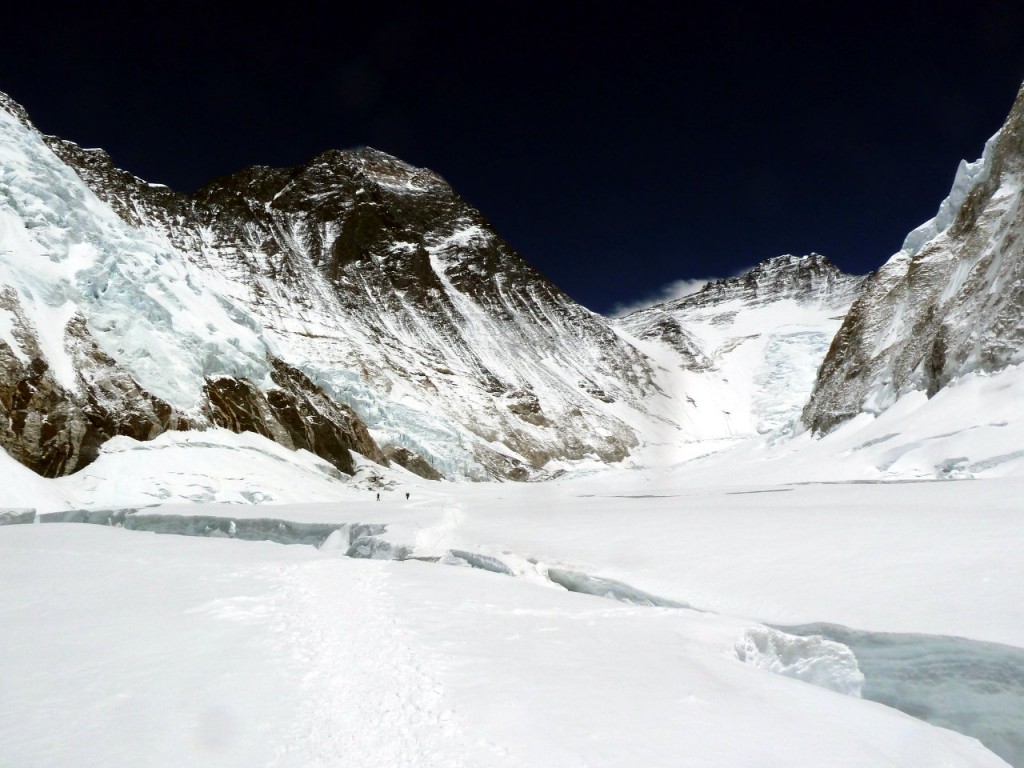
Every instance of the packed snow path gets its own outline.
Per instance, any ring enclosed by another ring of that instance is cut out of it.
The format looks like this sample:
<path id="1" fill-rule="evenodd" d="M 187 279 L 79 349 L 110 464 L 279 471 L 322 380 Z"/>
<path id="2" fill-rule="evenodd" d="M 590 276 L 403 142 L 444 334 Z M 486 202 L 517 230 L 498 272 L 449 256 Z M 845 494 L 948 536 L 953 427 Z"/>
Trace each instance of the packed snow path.
<path id="1" fill-rule="evenodd" d="M 108 526 L 53 524 L 0 527 L 0 651 L 0 764 L 42 766 L 147 764 L 157 766 L 692 766 L 864 766 L 1006 766 L 971 739 L 927 725 L 888 708 L 739 663 L 735 649 L 752 628 L 751 622 L 681 609 L 631 606 L 470 568 L 448 568 L 429 563 L 355 560 L 325 549 L 211 538 L 160 536 Z"/>
<path id="2" fill-rule="evenodd" d="M 426 761 L 440 765 L 461 766 L 465 755 L 464 737 L 443 701 L 443 688 L 419 651 L 413 649 L 398 623 L 388 584 L 390 571 L 373 564 L 354 573 L 337 566 L 337 561 L 316 561 L 291 566 L 276 575 L 272 630 L 278 638 L 276 653 L 295 662 L 302 670 L 297 713 L 272 766 L 344 765 L 387 766 L 398 768 L 421 766 Z"/>
<path id="3" fill-rule="evenodd" d="M 443 688 L 397 623 L 384 563 L 316 559 L 311 548 L 146 535 L 114 528 L 50 525 L 5 528 L 5 544 L 23 540 L 4 552 L 4 584 L 30 584 L 35 573 L 44 588 L 3 592 L 4 666 L 0 711 L 7 713 L 0 728 L 0 765 L 163 765 L 380 766 L 461 765 L 469 750 L 442 699 Z M 44 718 L 24 717 L 31 712 L 48 713 Z"/>

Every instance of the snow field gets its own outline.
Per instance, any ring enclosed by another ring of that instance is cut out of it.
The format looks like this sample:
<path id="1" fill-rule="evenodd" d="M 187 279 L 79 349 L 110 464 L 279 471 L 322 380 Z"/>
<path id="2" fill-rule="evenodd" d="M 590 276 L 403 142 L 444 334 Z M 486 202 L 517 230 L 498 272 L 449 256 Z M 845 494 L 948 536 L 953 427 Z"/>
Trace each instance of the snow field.
<path id="1" fill-rule="evenodd" d="M 13 662 L 2 671 L 0 708 L 20 730 L 0 735 L 0 762 L 61 765 L 80 753 L 96 754 L 95 764 L 118 764 L 144 749 L 156 765 L 341 765 L 358 753 L 361 765 L 762 765 L 768 763 L 849 765 L 999 765 L 972 742 L 847 695 L 860 688 L 876 699 L 910 707 L 933 692 L 938 722 L 966 688 L 891 688 L 903 671 L 889 661 L 863 669 L 839 642 L 796 638 L 762 626 L 829 622 L 868 631 L 951 635 L 1024 647 L 1018 608 L 1024 599 L 1024 574 L 1017 545 L 1024 531 L 1014 459 L 991 466 L 1009 477 L 955 482 L 794 484 L 781 479 L 813 477 L 830 462 L 856 479 L 898 454 L 898 471 L 920 471 L 952 451 L 975 464 L 1012 441 L 1016 422 L 1000 395 L 1017 387 L 1013 371 L 993 377 L 968 377 L 952 389 L 960 398 L 913 400 L 819 440 L 760 441 L 656 470 L 579 466 L 564 480 L 539 484 L 438 484 L 361 460 L 355 478 L 345 478 L 311 454 L 288 451 L 258 436 L 225 432 L 169 433 L 149 443 L 115 439 L 96 463 L 67 479 L 45 481 L 3 456 L 23 485 L 4 485 L 4 506 L 54 509 L 146 506 L 136 514 L 281 519 L 333 525 L 350 533 L 355 523 L 386 528 L 366 552 L 389 557 L 399 552 L 475 567 L 349 560 L 341 538 L 317 549 L 166 536 L 79 524 L 0 527 L 2 584 L 18 588 L 0 590 L 0 649 Z M 985 695 L 970 706 L 990 714 L 986 740 L 1012 750 L 1013 718 L 998 708 L 1016 699 Z M 87 713 L 59 739 L 52 738 L 52 710 Z M 1006 425 L 978 429 L 965 392 L 994 420 L 1004 407 Z M 565 591 L 559 584 L 636 603 L 631 605 Z M 658 607 L 684 603 L 710 613 Z"/>
<path id="2" fill-rule="evenodd" d="M 143 755 L 152 766 L 460 765 L 477 766 L 791 765 L 1004 766 L 970 739 L 922 723 L 885 707 L 757 669 L 736 659 L 735 646 L 753 626 L 747 621 L 684 610 L 630 606 L 481 571 L 427 563 L 353 560 L 308 547 L 147 534 L 102 526 L 48 524 L 0 528 L 0 583 L 19 586 L 0 592 L 0 641 L 5 660 L 0 695 L 0 718 L 0 762 L 15 765 L 128 765 Z"/>

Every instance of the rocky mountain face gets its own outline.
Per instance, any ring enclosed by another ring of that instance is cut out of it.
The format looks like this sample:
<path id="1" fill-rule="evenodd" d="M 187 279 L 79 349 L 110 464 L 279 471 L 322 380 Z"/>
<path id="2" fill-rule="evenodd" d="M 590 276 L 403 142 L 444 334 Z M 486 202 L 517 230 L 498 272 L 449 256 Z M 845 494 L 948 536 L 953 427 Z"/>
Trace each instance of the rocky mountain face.
<path id="1" fill-rule="evenodd" d="M 632 313 L 617 321 L 621 329 L 639 342 L 658 343 L 672 350 L 681 419 L 691 423 L 702 438 L 740 437 L 771 432 L 792 424 L 797 418 L 813 385 L 815 373 L 843 317 L 861 290 L 866 278 L 844 274 L 822 255 L 786 256 L 769 259 L 739 276 L 710 283 L 695 293 Z"/>
<path id="2" fill-rule="evenodd" d="M 387 461 L 362 423 L 350 409 L 326 396 L 306 376 L 276 355 L 263 337 L 255 318 L 233 304 L 195 268 L 159 239 L 130 226 L 94 196 L 78 176 L 49 150 L 21 109 L 5 97 L 0 102 L 0 445 L 15 458 L 46 477 L 70 473 L 95 459 L 101 445 L 116 434 L 146 440 L 170 429 L 198 429 L 213 425 L 259 432 L 291 448 L 311 450 L 345 473 L 353 469 L 351 449 Z"/>
<path id="3" fill-rule="evenodd" d="M 438 176 L 371 149 L 327 152 L 294 169 L 250 168 L 186 196 L 119 170 L 105 153 L 35 132 L 23 110 L 5 97 L 0 104 L 0 210 L 6 229 L 0 229 L 0 428 L 0 444 L 25 463 L 48 474 L 65 474 L 89 462 L 104 439 L 119 433 L 145 439 L 170 429 L 217 425 L 259 432 L 292 447 L 307 448 L 347 471 L 349 448 L 384 462 L 387 456 L 424 476 L 529 478 L 552 459 L 622 459 L 639 438 L 619 414 L 640 410 L 653 385 L 647 358 L 618 336 L 604 319 L 579 306 L 528 265 Z"/>
<path id="4" fill-rule="evenodd" d="M 821 255 L 779 257 L 687 296 L 609 321 L 579 306 L 532 268 L 439 176 L 372 149 L 327 152 L 294 169 L 249 168 L 185 195 L 119 170 L 106 153 L 38 133 L 22 108 L 0 93 L 0 448 L 44 476 L 66 475 L 90 463 L 107 440 L 120 434 L 147 441 L 166 431 L 220 427 L 259 433 L 290 448 L 309 450 L 343 472 L 352 471 L 352 450 L 381 463 L 393 461 L 425 477 L 533 479 L 557 471 L 561 460 L 621 461 L 642 443 L 667 450 L 686 442 L 788 434 L 800 421 L 819 433 L 862 411 L 878 412 L 908 390 L 935 392 L 965 372 L 998 370 L 1024 361 L 1021 187 L 1024 167 L 1024 95 L 978 162 L 961 166 L 951 193 L 936 217 L 909 235 L 902 251 L 870 278 L 845 275 Z"/>
<path id="5" fill-rule="evenodd" d="M 1020 89 L 1004 127 L 987 143 L 980 161 L 960 164 L 951 192 L 934 218 L 909 234 L 902 249 L 871 277 L 837 334 L 822 365 L 811 398 L 802 416 L 805 425 L 823 433 L 861 412 L 879 413 L 908 391 L 922 390 L 930 397 L 957 378 L 971 372 L 995 372 L 1024 361 L 1024 208 L 1020 205 L 1024 180 L 1024 88 Z"/>

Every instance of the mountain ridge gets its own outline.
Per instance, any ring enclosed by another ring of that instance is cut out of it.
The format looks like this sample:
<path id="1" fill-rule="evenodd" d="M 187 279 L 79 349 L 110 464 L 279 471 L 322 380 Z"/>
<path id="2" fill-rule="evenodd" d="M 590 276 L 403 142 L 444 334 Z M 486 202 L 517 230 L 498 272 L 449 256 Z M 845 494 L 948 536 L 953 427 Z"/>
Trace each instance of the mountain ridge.
<path id="1" fill-rule="evenodd" d="M 351 449 L 387 462 L 364 426 L 351 411 L 321 395 L 306 377 L 280 360 L 266 344 L 258 324 L 214 289 L 199 287 L 206 279 L 158 239 L 129 226 L 87 188 L 83 181 L 50 151 L 23 111 L 6 98 L 0 104 L 0 136 L 4 160 L 0 168 L 0 230 L 5 247 L 0 253 L 0 443 L 15 458 L 44 476 L 69 474 L 94 460 L 104 442 L 117 434 L 147 440 L 167 430 L 222 426 L 257 431 L 293 449 L 308 448 L 342 471 L 352 471 Z M 101 158 L 101 153 L 82 150 L 88 157 Z"/>
<path id="2" fill-rule="evenodd" d="M 190 196 L 150 183 L 116 167 L 105 151 L 84 149 L 54 136 L 44 142 L 122 220 L 217 283 L 224 306 L 260 335 L 275 359 L 291 368 L 326 399 L 355 409 L 392 457 L 427 472 L 452 476 L 529 478 L 552 459 L 620 460 L 637 441 L 635 431 L 606 406 L 622 400 L 639 409 L 651 383 L 645 358 L 615 334 L 604 319 L 575 303 L 518 256 L 479 213 L 466 204 L 436 173 L 409 165 L 373 148 L 327 151 L 292 169 L 252 168 L 214 180 Z M 213 423 L 242 428 L 233 414 Z M 252 404 L 234 410 L 265 414 L 266 408 Z M 206 384 L 207 400 L 220 385 Z"/>
<path id="3" fill-rule="evenodd" d="M 786 255 L 770 258 L 742 274 L 707 284 L 700 291 L 636 311 L 617 320 L 617 324 L 636 339 L 665 345 L 675 353 L 674 368 L 679 369 L 676 391 L 683 409 L 693 411 L 691 419 L 698 420 L 705 437 L 732 438 L 764 434 L 778 430 L 790 432 L 812 386 L 817 367 L 845 313 L 858 294 L 866 278 L 845 274 L 825 257 L 814 253 L 804 256 Z"/>
<path id="4" fill-rule="evenodd" d="M 905 394 L 921 390 L 931 397 L 954 380 L 971 372 L 994 373 L 1024 361 L 1024 240 L 1024 208 L 1020 205 L 1024 183 L 1024 88 L 1022 84 L 1003 126 L 986 144 L 982 157 L 977 162 L 960 164 L 949 196 L 943 201 L 936 216 L 909 234 L 903 248 L 870 277 L 859 300 L 854 304 L 825 357 L 811 397 L 801 417 L 805 426 L 822 434 L 862 412 L 878 414 Z"/>
<path id="5" fill-rule="evenodd" d="M 22 107 L 0 93 L 0 149 L 6 157 L 0 176 L 0 239 L 10 245 L 0 259 L 0 444 L 26 465 L 49 476 L 69 473 L 91 462 L 104 442 L 117 434 L 147 441 L 166 430 L 218 427 L 261 434 L 291 448 L 306 448 L 345 472 L 352 470 L 352 449 L 380 463 L 392 461 L 428 478 L 542 480 L 579 461 L 620 462 L 646 446 L 826 432 L 861 412 L 879 413 L 909 391 L 934 393 L 966 372 L 994 372 L 1022 360 L 1021 196 L 1024 176 L 1024 87 L 1006 121 L 976 163 L 961 163 L 952 190 L 934 218 L 909 234 L 901 251 L 870 276 L 846 275 L 821 254 L 774 256 L 739 275 L 710 283 L 694 293 L 609 320 L 576 303 L 521 257 L 441 176 L 370 147 L 326 151 L 293 168 L 254 166 L 212 180 L 192 193 L 181 193 L 118 168 L 106 152 L 37 132 Z"/>

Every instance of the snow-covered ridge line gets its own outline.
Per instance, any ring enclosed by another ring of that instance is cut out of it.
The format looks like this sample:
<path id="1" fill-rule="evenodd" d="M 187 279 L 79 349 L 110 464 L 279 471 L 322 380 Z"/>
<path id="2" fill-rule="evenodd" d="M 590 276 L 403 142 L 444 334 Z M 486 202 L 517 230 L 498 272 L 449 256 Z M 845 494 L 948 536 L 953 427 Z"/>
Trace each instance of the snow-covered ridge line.
<path id="1" fill-rule="evenodd" d="M 908 259 L 914 256 L 931 240 L 948 230 L 952 226 L 969 196 L 980 186 L 989 182 L 992 173 L 998 142 L 1006 127 L 1004 127 L 986 141 L 981 157 L 973 162 L 962 159 L 959 164 L 949 193 L 939 205 L 936 215 L 913 230 L 908 234 L 900 250 L 893 258 Z M 1024 92 L 1023 83 L 1016 99 L 1019 99 Z"/>
<path id="2" fill-rule="evenodd" d="M 331 402 L 303 376 L 280 361 L 273 341 L 264 333 L 260 319 L 231 297 L 228 283 L 204 271 L 159 234 L 127 223 L 54 154 L 39 132 L 7 110 L 0 110 L 0 412 L 0 444 L 25 465 L 48 476 L 65 474 L 94 460 L 103 441 L 120 434 L 148 440 L 169 429 L 205 428 L 219 423 L 237 430 L 250 429 L 270 435 L 287 446 L 313 449 L 344 471 L 352 466 L 348 447 L 384 459 L 353 415 Z M 86 152 L 91 159 L 103 153 Z"/>
<path id="3" fill-rule="evenodd" d="M 683 412 L 699 439 L 736 439 L 771 433 L 789 434 L 798 429 L 797 420 L 811 390 L 816 372 L 846 311 L 859 294 L 865 278 L 844 274 L 822 255 L 785 256 L 769 259 L 739 276 L 710 283 L 695 293 L 638 311 L 616 320 L 617 328 L 661 363 L 663 388 L 672 394 L 674 410 Z"/>
<path id="4" fill-rule="evenodd" d="M 107 156 L 52 137 L 49 145 L 115 213 L 198 275 L 244 317 L 249 336 L 367 422 L 390 458 L 429 476 L 528 479 L 545 476 L 565 462 L 622 460 L 636 444 L 652 387 L 646 358 L 615 334 L 604 319 L 580 307 L 523 261 L 484 219 L 435 174 L 370 148 L 326 151 L 299 168 L 251 168 L 217 180 L 189 196 L 148 184 L 115 167 Z M 262 393 L 275 387 L 265 375 L 228 366 L 224 372 L 201 369 L 202 377 L 182 378 L 184 384 L 222 375 L 251 380 Z M 207 346 L 208 359 L 215 361 L 227 335 Z M 259 430 L 277 439 L 277 429 Z"/>
<path id="5" fill-rule="evenodd" d="M 974 163 L 961 163 L 950 195 L 941 203 L 937 215 L 910 234 L 903 248 L 870 278 L 860 299 L 853 305 L 821 369 L 811 398 L 801 418 L 815 432 L 825 432 L 860 413 L 879 414 L 909 392 L 923 391 L 930 397 L 959 378 L 972 372 L 995 373 L 1024 361 L 1024 325 L 1019 321 L 1024 307 L 1024 215 L 1024 90 L 1022 86 L 1003 126 L 986 144 L 982 157 Z"/>

